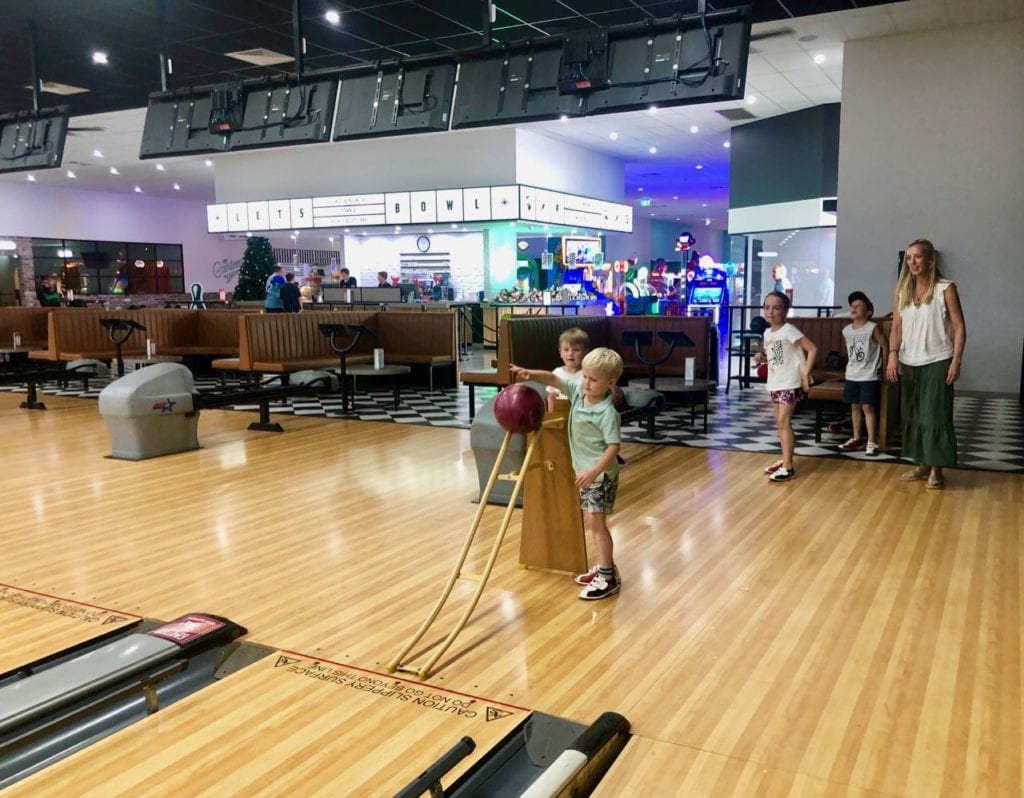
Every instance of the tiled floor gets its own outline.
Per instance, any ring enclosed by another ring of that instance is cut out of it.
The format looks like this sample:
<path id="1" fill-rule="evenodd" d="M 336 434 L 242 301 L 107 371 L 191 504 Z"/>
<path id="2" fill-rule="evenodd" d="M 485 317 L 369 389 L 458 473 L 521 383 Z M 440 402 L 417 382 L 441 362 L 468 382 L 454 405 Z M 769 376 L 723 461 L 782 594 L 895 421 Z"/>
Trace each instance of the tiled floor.
<path id="1" fill-rule="evenodd" d="M 700 413 L 695 427 L 689 426 L 690 409 L 671 406 L 658 416 L 655 439 L 647 438 L 645 429 L 638 424 L 622 427 L 625 441 L 755 452 L 778 452 L 779 448 L 770 406 L 762 388 L 711 395 L 708 433 L 702 433 Z M 1024 473 L 1024 408 L 1013 398 L 957 396 L 955 410 L 961 467 Z M 385 385 L 381 390 L 361 391 L 357 397 L 358 420 L 464 428 L 470 425 L 467 389 L 429 390 L 422 387 L 402 387 L 400 409 L 394 410 L 392 393 Z M 821 443 L 814 442 L 814 414 L 803 409 L 794 418 L 798 455 L 841 457 L 889 461 L 898 459 L 899 451 L 893 448 L 869 459 L 863 452 L 845 454 L 836 447 L 850 436 L 848 427 L 840 434 L 825 434 Z M 325 395 L 317 398 L 301 397 L 272 407 L 272 412 L 325 417 L 341 417 L 341 395 Z M 53 383 L 43 388 L 43 394 L 96 397 L 104 385 L 100 381 L 84 394 L 74 383 L 64 392 Z M 497 391 L 492 388 L 477 388 L 477 406 L 489 400 Z M 197 388 L 216 388 L 215 380 L 198 381 Z M 25 392 L 22 386 L 0 386 L 0 390 Z M 236 406 L 238 410 L 256 410 L 256 405 Z"/>

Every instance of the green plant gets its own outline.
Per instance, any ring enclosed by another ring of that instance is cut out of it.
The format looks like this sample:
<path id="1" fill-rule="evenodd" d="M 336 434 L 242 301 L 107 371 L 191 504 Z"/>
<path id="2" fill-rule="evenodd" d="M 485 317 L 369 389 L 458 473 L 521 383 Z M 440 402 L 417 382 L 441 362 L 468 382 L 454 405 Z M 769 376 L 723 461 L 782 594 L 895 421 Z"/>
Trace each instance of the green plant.
<path id="1" fill-rule="evenodd" d="M 264 237 L 254 236 L 248 239 L 237 281 L 233 297 L 237 300 L 260 300 L 265 299 L 266 293 L 265 285 L 267 280 L 275 271 L 277 263 L 268 239 Z"/>

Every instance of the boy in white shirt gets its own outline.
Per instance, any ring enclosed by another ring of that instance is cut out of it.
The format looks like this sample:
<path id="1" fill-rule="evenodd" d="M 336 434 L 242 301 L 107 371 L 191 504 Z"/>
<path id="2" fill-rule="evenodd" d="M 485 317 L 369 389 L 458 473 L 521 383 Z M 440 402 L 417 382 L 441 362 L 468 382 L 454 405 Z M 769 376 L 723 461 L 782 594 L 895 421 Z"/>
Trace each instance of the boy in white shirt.
<path id="1" fill-rule="evenodd" d="M 589 335 L 583 330 L 579 328 L 570 328 L 563 331 L 559 337 L 559 354 L 564 366 L 554 369 L 552 373 L 561 380 L 568 380 L 579 386 L 582 380 L 582 362 L 590 347 Z M 548 412 L 554 411 L 555 399 L 563 399 L 567 397 L 556 387 L 548 387 Z"/>
<path id="2" fill-rule="evenodd" d="M 774 291 L 765 296 L 763 308 L 764 316 L 770 327 L 764 333 L 762 351 L 755 356 L 755 363 L 768 363 L 767 387 L 773 404 L 782 451 L 782 459 L 764 469 L 771 481 L 788 481 L 796 476 L 793 460 L 795 441 L 791 420 L 798 402 L 805 398 L 810 386 L 810 374 L 817 352 L 817 346 L 786 320 L 792 302 L 785 293 Z"/>
<path id="3" fill-rule="evenodd" d="M 884 333 L 871 319 L 874 309 L 870 300 L 863 292 L 855 291 L 849 295 L 850 316 L 852 323 L 843 328 L 842 332 L 848 356 L 843 395 L 844 401 L 851 405 L 853 437 L 839 446 L 840 451 L 851 452 L 864 449 L 866 454 L 871 456 L 878 455 L 878 446 L 875 441 L 877 409 L 881 396 L 880 372 L 887 344 Z M 867 442 L 861 437 L 862 422 L 866 430 Z"/>

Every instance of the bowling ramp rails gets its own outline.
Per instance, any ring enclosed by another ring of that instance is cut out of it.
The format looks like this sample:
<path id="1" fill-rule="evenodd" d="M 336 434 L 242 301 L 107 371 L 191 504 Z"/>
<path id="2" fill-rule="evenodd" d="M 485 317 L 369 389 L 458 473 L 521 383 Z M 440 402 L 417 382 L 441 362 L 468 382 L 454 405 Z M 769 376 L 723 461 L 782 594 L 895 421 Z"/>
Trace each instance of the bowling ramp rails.
<path id="1" fill-rule="evenodd" d="M 152 714 L 266 654 L 270 650 L 235 642 L 247 630 L 223 617 L 194 613 L 166 623 L 116 615 L 93 607 L 92 611 L 107 616 L 98 628 L 90 626 L 91 636 L 71 634 L 72 644 L 59 651 L 28 660 L 0 674 L 0 789 L 10 786 L 37 771 Z M 51 598 L 48 612 L 75 615 L 90 610 L 86 606 Z M 6 588 L 0 593 L 0 607 L 6 607 L 11 601 L 31 599 L 33 594 Z M 45 602 L 48 597 L 37 596 L 37 602 Z"/>

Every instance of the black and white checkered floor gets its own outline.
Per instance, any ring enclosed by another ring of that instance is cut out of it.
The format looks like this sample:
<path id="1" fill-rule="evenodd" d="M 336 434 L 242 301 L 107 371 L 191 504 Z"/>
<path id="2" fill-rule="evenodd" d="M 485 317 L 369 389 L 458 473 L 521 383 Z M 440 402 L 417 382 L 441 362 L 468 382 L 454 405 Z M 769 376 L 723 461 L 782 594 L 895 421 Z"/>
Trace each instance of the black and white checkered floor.
<path id="1" fill-rule="evenodd" d="M 690 426 L 690 409 L 672 406 L 658 416 L 655 439 L 647 438 L 646 429 L 637 423 L 623 427 L 624 441 L 754 452 L 779 452 L 779 446 L 770 407 L 763 390 L 750 389 L 712 395 L 707 434 L 702 431 L 699 411 L 695 428 Z M 957 396 L 955 410 L 961 468 L 1024 473 L 1024 408 L 1013 398 Z M 356 398 L 357 412 L 353 419 L 469 429 L 470 422 L 467 389 L 431 390 L 402 386 L 400 407 L 395 411 L 390 389 L 360 391 Z M 794 419 L 798 455 L 891 461 L 899 459 L 898 451 L 890 450 L 869 458 L 862 452 L 848 454 L 839 452 L 837 446 L 850 436 L 848 425 L 841 434 L 824 434 L 820 444 L 814 441 L 814 414 L 804 409 Z M 326 395 L 318 398 L 298 397 L 272 407 L 272 413 L 341 418 L 341 395 Z M 55 383 L 45 385 L 42 394 L 97 398 L 104 382 L 91 383 L 88 393 L 72 383 L 68 390 L 60 390 Z M 478 407 L 494 395 L 496 388 L 479 388 L 476 399 Z M 197 389 L 217 388 L 215 380 L 197 380 Z M 0 386 L 0 390 L 25 393 L 24 386 Z M 256 411 L 256 405 L 237 405 L 236 410 Z"/>

